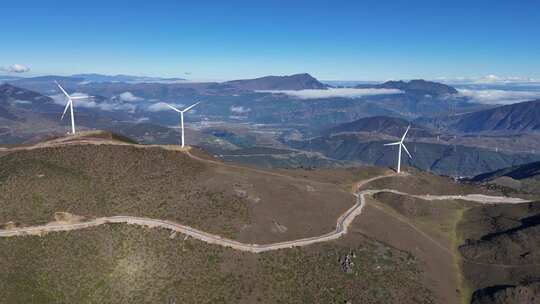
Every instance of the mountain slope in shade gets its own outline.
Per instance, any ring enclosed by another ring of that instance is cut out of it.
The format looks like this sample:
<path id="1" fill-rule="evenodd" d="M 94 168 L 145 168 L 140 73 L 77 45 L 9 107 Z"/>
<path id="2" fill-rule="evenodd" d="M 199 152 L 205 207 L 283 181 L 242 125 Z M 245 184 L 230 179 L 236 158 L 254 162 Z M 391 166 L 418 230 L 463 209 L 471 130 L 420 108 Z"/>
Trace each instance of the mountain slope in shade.
<path id="1" fill-rule="evenodd" d="M 454 124 L 452 127 L 459 131 L 464 132 L 540 132 L 540 100 L 525 102 L 502 106 L 492 109 L 475 112 L 466 115 Z"/>
<path id="2" fill-rule="evenodd" d="M 514 166 L 492 172 L 481 174 L 471 179 L 474 182 L 486 183 L 493 186 L 501 187 L 506 190 L 517 191 L 530 194 L 540 194 L 540 161 Z"/>
<path id="3" fill-rule="evenodd" d="M 13 86 L 9 84 L 2 84 L 0 87 L 0 106 L 5 109 L 9 108 L 12 112 L 18 109 L 22 109 L 31 110 L 37 112 L 41 112 L 56 111 L 62 108 L 61 106 L 55 104 L 51 98 L 43 95 L 36 92 Z"/>
<path id="4" fill-rule="evenodd" d="M 223 84 L 237 89 L 250 90 L 293 90 L 316 89 L 324 89 L 328 86 L 320 82 L 309 74 L 307 72 L 302 74 L 296 74 L 288 76 L 267 76 L 255 79 L 235 80 L 226 82 Z"/>
<path id="5" fill-rule="evenodd" d="M 456 146 L 445 144 L 408 141 L 404 141 L 412 156 L 412 160 L 405 156 L 402 158 L 403 164 L 449 176 L 474 176 L 483 172 L 492 171 L 510 166 L 528 163 L 540 160 L 540 155 L 532 154 L 513 154 L 503 153 L 481 148 L 465 146 Z M 330 158 L 345 161 L 354 161 L 378 166 L 395 167 L 397 160 L 397 147 L 385 147 L 384 144 L 398 140 L 397 136 L 386 140 L 373 140 L 364 138 L 361 134 L 344 134 L 329 136 L 323 136 L 301 141 L 289 141 L 289 145 L 294 148 L 308 151 L 319 152 Z"/>
<path id="6" fill-rule="evenodd" d="M 429 137 L 434 135 L 430 131 L 416 124 L 412 124 L 408 121 L 404 119 L 394 117 L 382 116 L 374 116 L 372 117 L 362 118 L 351 122 L 342 124 L 332 128 L 327 131 L 327 134 L 345 133 L 354 132 L 370 132 L 389 135 L 397 137 L 401 137 L 409 125 L 412 127 L 408 134 L 413 137 Z"/>
<path id="7" fill-rule="evenodd" d="M 510 177 L 514 179 L 519 180 L 530 178 L 536 178 L 540 179 L 540 162 L 535 162 L 517 166 L 515 166 L 503 169 L 488 173 L 485 173 L 477 176 L 472 180 L 477 181 L 487 181 L 496 178 L 504 176 Z"/>

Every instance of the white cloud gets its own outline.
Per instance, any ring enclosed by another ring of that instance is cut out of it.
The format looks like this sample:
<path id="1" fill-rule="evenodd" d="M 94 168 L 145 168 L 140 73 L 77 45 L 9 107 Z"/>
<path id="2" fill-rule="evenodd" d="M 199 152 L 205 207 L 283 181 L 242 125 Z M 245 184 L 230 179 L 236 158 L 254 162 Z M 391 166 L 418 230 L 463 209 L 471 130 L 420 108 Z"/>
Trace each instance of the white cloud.
<path id="1" fill-rule="evenodd" d="M 98 103 L 93 99 L 89 95 L 81 93 L 74 93 L 70 95 L 73 97 L 90 97 L 86 99 L 80 99 L 74 100 L 74 106 L 77 107 L 93 109 L 98 109 L 104 111 L 121 111 L 134 112 L 137 107 L 131 104 L 122 104 L 106 102 L 102 102 Z M 61 94 L 50 96 L 56 104 L 65 105 L 67 101 L 65 95 Z"/>
<path id="2" fill-rule="evenodd" d="M 307 90 L 269 90 L 259 91 L 257 92 L 275 93 L 279 93 L 301 99 L 307 99 L 330 98 L 337 97 L 354 98 L 358 98 L 366 96 L 378 95 L 397 94 L 404 93 L 400 90 L 394 89 L 382 89 L 368 88 L 364 89 L 348 88 L 330 88 L 326 90 L 309 89 Z"/>
<path id="3" fill-rule="evenodd" d="M 128 91 L 125 92 L 120 94 L 119 93 L 118 97 L 121 101 L 128 102 L 135 102 L 143 100 L 143 98 L 136 96 L 130 92 Z"/>
<path id="4" fill-rule="evenodd" d="M 13 103 L 16 104 L 30 104 L 33 102 L 26 100 L 13 100 Z"/>
<path id="5" fill-rule="evenodd" d="M 171 110 L 167 105 L 166 103 L 162 102 L 157 102 L 147 107 L 148 111 L 155 112 L 170 110 Z M 175 104 L 171 104 L 174 106 L 180 109 L 183 107 L 185 106 L 181 104 L 180 105 L 176 104 Z"/>
<path id="6" fill-rule="evenodd" d="M 15 64 L 5 67 L 0 67 L 0 70 L 5 72 L 12 73 L 24 73 L 30 71 L 30 70 L 27 66 L 20 64 Z"/>
<path id="7" fill-rule="evenodd" d="M 487 104 L 509 104 L 531 100 L 535 99 L 540 98 L 540 91 L 524 91 L 502 90 L 480 90 L 462 89 L 458 89 L 459 93 L 463 96 L 468 97 L 477 102 Z"/>
<path id="8" fill-rule="evenodd" d="M 250 108 L 246 108 L 242 106 L 231 106 L 230 111 L 234 113 L 241 114 L 245 114 L 251 111 L 251 109 Z"/>
<path id="9" fill-rule="evenodd" d="M 454 78 L 440 77 L 434 80 L 450 84 L 536 84 L 540 83 L 540 80 L 527 77 L 517 76 L 500 76 L 492 74 L 479 77 L 458 77 Z"/>
<path id="10" fill-rule="evenodd" d="M 149 118 L 147 117 L 141 117 L 137 119 L 136 118 L 136 122 L 140 123 L 149 121 Z"/>

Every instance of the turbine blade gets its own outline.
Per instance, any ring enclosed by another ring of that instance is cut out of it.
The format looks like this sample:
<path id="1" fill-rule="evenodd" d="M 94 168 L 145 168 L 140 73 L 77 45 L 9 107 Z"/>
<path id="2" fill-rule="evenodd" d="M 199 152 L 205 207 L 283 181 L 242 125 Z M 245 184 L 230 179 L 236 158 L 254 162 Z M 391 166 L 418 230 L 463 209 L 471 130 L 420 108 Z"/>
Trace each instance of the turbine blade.
<path id="1" fill-rule="evenodd" d="M 405 145 L 402 143 L 401 145 L 404 149 L 405 151 L 412 160 L 412 157 Z"/>
<path id="2" fill-rule="evenodd" d="M 401 140 L 403 142 L 411 126 L 409 125 L 406 130 Z"/>
<path id="3" fill-rule="evenodd" d="M 166 104 L 167 106 L 177 112 L 182 113 L 180 112 L 183 112 L 178 109 L 172 106 L 173 105 Z"/>
<path id="4" fill-rule="evenodd" d="M 72 99 L 69 99 L 66 105 L 62 115 L 61 118 L 62 121 L 72 101 L 70 100 Z"/>
<path id="5" fill-rule="evenodd" d="M 199 104 L 201 102 L 198 102 L 194 104 L 183 110 L 182 111 L 182 112 L 186 112 L 188 111 Z"/>
<path id="6" fill-rule="evenodd" d="M 66 97 L 70 98 L 70 96 L 59 83 L 55 81 L 57 85 Z"/>
<path id="7" fill-rule="evenodd" d="M 384 144 L 384 146 L 389 146 L 398 145 L 402 143 L 400 142 L 394 142 L 396 143 L 392 143 Z"/>

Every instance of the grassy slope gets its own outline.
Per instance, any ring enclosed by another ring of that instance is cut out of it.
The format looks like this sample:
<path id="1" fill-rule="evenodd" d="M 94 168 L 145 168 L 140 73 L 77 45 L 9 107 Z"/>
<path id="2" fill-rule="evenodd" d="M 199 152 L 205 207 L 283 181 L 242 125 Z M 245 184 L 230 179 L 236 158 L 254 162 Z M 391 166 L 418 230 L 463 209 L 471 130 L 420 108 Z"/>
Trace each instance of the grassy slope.
<path id="1" fill-rule="evenodd" d="M 54 233 L 39 237 L 29 237 L 0 239 L 0 295 L 0 303 L 247 303 L 345 303 L 348 299 L 355 303 L 432 303 L 430 292 L 421 286 L 417 261 L 409 254 L 356 234 L 336 242 L 257 255 L 239 252 L 207 244 L 178 235 L 171 239 L 168 231 L 121 225 L 108 225 L 82 231 Z M 351 251 L 355 253 L 353 273 L 344 273 L 339 259 Z"/>
<path id="2" fill-rule="evenodd" d="M 218 189 L 211 189 L 195 184 L 211 171 L 202 163 L 191 160 L 184 154 L 157 148 L 143 149 L 126 146 L 94 146 L 88 145 L 51 148 L 18 152 L 4 156 L 0 165 L 0 202 L 3 207 L 0 211 L 0 222 L 16 221 L 28 224 L 48 222 L 52 220 L 55 212 L 62 211 L 91 217 L 122 214 L 171 219 L 212 231 L 224 231 L 229 235 L 235 231 L 237 225 L 247 223 L 248 207 L 242 198 L 236 197 Z"/>
<path id="3" fill-rule="evenodd" d="M 440 280 L 448 290 L 442 292 L 451 295 L 454 290 L 458 291 L 458 297 L 464 303 L 468 303 L 468 299 L 471 293 L 461 275 L 460 258 L 457 248 L 460 243 L 457 238 L 456 227 L 467 204 L 457 201 L 429 201 L 388 193 L 375 194 L 373 204 L 384 211 L 385 215 L 400 219 L 402 224 L 407 223 L 416 228 L 411 232 L 422 241 L 426 249 L 422 249 L 425 261 L 429 264 L 436 264 L 441 262 L 428 257 L 436 255 L 445 257 L 448 267 L 440 265 L 427 265 L 440 274 L 434 276 L 434 280 Z M 413 251 L 415 244 L 409 244 L 402 247 Z M 399 242 L 400 235 L 396 234 L 394 242 Z M 466 188 L 460 191 L 467 191 Z"/>
<path id="4" fill-rule="evenodd" d="M 55 212 L 67 212 L 89 218 L 116 215 L 130 215 L 170 220 L 206 231 L 248 242 L 266 243 L 324 234 L 335 229 L 336 219 L 354 203 L 354 198 L 339 184 L 340 174 L 330 170 L 328 176 L 335 180 L 321 185 L 322 177 L 317 177 L 307 180 L 289 170 L 282 170 L 281 176 L 233 166 L 223 165 L 192 159 L 183 152 L 147 147 L 108 145 L 73 145 L 67 146 L 14 152 L 1 157 L 0 172 L 0 224 L 12 221 L 27 225 L 49 222 L 53 220 Z M 284 232 L 277 232 L 275 226 L 283 226 L 288 229 Z M 344 173 L 348 181 L 354 173 Z M 358 178 L 364 176 L 357 172 Z M 203 157 L 201 153 L 192 151 Z"/>

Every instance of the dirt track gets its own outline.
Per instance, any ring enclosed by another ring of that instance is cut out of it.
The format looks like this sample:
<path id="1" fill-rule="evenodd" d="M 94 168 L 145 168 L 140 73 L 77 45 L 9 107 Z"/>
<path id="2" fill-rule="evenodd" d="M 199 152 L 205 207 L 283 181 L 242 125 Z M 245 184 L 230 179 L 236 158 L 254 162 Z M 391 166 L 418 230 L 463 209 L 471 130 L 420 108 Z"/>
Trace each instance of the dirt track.
<path id="1" fill-rule="evenodd" d="M 381 190 L 366 190 L 354 195 L 358 198 L 355 205 L 349 209 L 338 218 L 335 231 L 319 236 L 271 244 L 246 244 L 217 235 L 204 232 L 191 227 L 163 220 L 128 216 L 122 216 L 104 217 L 81 223 L 51 223 L 46 225 L 0 230 L 0 237 L 8 237 L 30 235 L 38 235 L 49 232 L 77 230 L 112 223 L 121 223 L 132 224 L 154 228 L 161 228 L 182 233 L 207 243 L 228 247 L 238 250 L 256 253 L 295 247 L 305 246 L 316 243 L 324 242 L 336 239 L 346 234 L 354 219 L 361 214 L 366 203 L 365 196 L 383 192 L 389 192 L 402 195 L 409 195 L 395 190 L 383 189 Z M 527 201 L 519 199 L 513 198 L 489 196 L 467 195 L 468 196 L 459 196 L 460 199 L 482 203 L 522 203 Z M 440 196 L 428 195 L 426 196 L 415 196 L 423 199 L 430 200 L 448 199 L 448 196 Z M 387 176 L 382 176 L 370 179 L 372 181 Z"/>
<path id="2" fill-rule="evenodd" d="M 325 242 L 339 238 L 345 234 L 355 218 L 361 214 L 366 202 L 365 196 L 383 192 L 389 192 L 401 195 L 411 196 L 430 201 L 436 200 L 457 199 L 487 204 L 504 203 L 524 203 L 528 201 L 517 198 L 490 196 L 476 194 L 464 195 L 413 195 L 390 189 L 369 189 L 356 193 L 359 188 L 368 183 L 392 175 L 382 175 L 356 183 L 352 189 L 352 193 L 356 198 L 356 203 L 338 218 L 335 230 L 323 235 L 271 244 L 247 244 L 198 230 L 194 228 L 165 220 L 126 216 L 103 217 L 80 223 L 63 223 L 53 222 L 46 225 L 27 227 L 19 227 L 0 231 L 0 237 L 9 237 L 29 235 L 38 235 L 49 232 L 77 230 L 112 223 L 124 223 L 156 228 L 161 228 L 185 234 L 204 242 L 232 248 L 238 250 L 256 253 L 295 247 L 305 246 L 316 243 Z M 75 144 L 110 144 L 131 145 L 108 140 L 84 140 L 76 141 L 56 140 L 47 144 L 9 149 L 2 149 L 9 152 L 23 150 L 27 150 Z M 201 158 L 192 154 L 187 150 L 182 150 L 189 156 L 197 160 L 216 164 L 216 165 L 236 167 L 261 173 L 296 179 L 303 179 L 268 171 L 222 163 Z M 179 149 L 171 147 L 170 149 Z"/>

